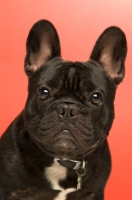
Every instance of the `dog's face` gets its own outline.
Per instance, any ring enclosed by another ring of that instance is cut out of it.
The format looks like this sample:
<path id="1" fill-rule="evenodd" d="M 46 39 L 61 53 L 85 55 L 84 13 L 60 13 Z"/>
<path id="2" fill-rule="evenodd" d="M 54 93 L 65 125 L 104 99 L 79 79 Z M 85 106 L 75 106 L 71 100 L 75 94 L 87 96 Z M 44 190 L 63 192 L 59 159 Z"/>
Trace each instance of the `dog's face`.
<path id="1" fill-rule="evenodd" d="M 29 34 L 27 41 L 27 53 L 25 61 L 25 70 L 29 77 L 29 86 L 28 97 L 24 113 L 25 128 L 29 133 L 35 144 L 44 151 L 55 157 L 69 158 L 73 159 L 82 158 L 89 154 L 91 154 L 100 143 L 104 141 L 108 134 L 112 124 L 114 116 L 114 109 L 113 104 L 117 85 L 121 82 L 124 76 L 124 62 L 126 54 L 126 40 L 122 31 L 116 27 L 111 27 L 104 32 L 97 41 L 93 50 L 89 61 L 85 62 L 70 62 L 61 59 L 59 39 L 56 31 L 52 24 L 45 20 L 41 20 L 34 25 Z"/>

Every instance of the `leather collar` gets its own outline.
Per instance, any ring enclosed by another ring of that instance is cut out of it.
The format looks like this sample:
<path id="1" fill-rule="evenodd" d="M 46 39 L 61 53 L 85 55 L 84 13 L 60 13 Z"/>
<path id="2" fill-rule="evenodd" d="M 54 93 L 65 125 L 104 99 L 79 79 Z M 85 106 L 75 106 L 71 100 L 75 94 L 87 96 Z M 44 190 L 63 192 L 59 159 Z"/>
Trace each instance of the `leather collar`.
<path id="1" fill-rule="evenodd" d="M 64 167 L 69 169 L 73 169 L 76 170 L 81 166 L 82 162 L 81 161 L 69 160 L 64 159 L 54 158 L 54 163 L 55 161 L 58 165 L 59 164 Z"/>

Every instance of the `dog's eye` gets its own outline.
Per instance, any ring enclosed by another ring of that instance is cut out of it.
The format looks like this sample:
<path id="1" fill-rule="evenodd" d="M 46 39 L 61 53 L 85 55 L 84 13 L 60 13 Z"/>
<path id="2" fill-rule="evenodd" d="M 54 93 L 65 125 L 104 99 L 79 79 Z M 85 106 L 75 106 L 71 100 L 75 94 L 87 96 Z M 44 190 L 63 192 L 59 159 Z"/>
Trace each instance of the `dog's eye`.
<path id="1" fill-rule="evenodd" d="M 102 105 L 103 101 L 103 97 L 102 94 L 101 94 L 98 92 L 94 93 L 93 93 L 90 99 L 90 103 L 96 106 Z"/>
<path id="2" fill-rule="evenodd" d="M 43 88 L 39 89 L 39 91 L 37 93 L 38 98 L 42 99 L 46 99 L 48 97 L 49 93 L 49 92 L 46 88 Z"/>

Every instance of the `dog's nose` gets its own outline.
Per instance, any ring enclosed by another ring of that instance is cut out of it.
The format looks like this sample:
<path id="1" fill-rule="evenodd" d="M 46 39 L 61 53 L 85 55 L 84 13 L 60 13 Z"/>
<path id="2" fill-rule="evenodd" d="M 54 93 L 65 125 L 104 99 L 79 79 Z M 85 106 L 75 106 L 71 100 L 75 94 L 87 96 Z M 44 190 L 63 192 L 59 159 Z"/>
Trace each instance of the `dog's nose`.
<path id="1" fill-rule="evenodd" d="M 59 105 L 57 111 L 59 115 L 62 120 L 69 120 L 74 118 L 79 114 L 79 110 L 80 110 L 78 106 L 74 104 L 63 103 Z"/>

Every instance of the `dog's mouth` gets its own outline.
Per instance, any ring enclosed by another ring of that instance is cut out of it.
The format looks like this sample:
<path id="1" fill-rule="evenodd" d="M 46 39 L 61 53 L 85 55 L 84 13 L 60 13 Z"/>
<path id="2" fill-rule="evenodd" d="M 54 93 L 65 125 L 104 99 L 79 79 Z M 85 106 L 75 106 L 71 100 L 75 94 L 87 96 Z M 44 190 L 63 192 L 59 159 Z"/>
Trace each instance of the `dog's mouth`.
<path id="1" fill-rule="evenodd" d="M 65 130 L 61 131 L 66 134 L 61 134 L 55 139 L 56 140 L 51 142 L 51 148 L 49 149 L 49 153 L 53 155 L 51 156 L 62 158 L 76 159 L 79 158 L 79 159 L 83 157 L 83 158 L 93 153 L 98 146 L 106 139 L 104 138 L 97 138 L 90 143 L 89 141 L 85 141 L 80 145 L 78 145 L 77 141 L 73 138 L 69 132 L 70 131 Z"/>
<path id="2" fill-rule="evenodd" d="M 44 140 L 43 135 L 39 138 L 40 137 L 32 137 L 32 138 L 36 144 L 38 146 L 42 149 L 40 150 L 47 152 L 50 156 L 55 157 L 62 159 L 64 158 L 71 159 L 75 160 L 84 158 L 89 155 L 93 153 L 98 146 L 104 141 L 106 137 L 104 135 L 100 136 L 96 136 L 97 134 L 92 130 L 84 134 L 78 129 L 76 133 L 76 129 L 70 129 L 69 126 L 68 129 L 61 129 L 58 133 L 56 128 L 56 130 L 53 131 L 56 132 L 54 135 L 55 136 L 48 134 L 51 135 L 47 138 L 49 139 Z"/>

